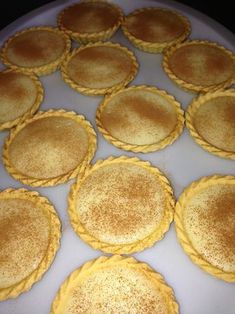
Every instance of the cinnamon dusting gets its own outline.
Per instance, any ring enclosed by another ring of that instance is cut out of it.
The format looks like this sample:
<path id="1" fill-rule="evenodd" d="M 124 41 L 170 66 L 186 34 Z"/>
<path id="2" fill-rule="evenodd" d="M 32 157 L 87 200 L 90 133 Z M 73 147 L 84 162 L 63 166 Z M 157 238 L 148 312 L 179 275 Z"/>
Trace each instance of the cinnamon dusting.
<path id="1" fill-rule="evenodd" d="M 203 139 L 212 145 L 225 151 L 235 151 L 235 97 L 225 95 L 223 96 L 216 97 L 200 105 L 193 117 L 193 123 L 197 131 Z"/>
<path id="2" fill-rule="evenodd" d="M 152 8 L 151 10 L 146 10 L 132 15 L 126 18 L 126 24 L 128 29 L 131 34 L 140 39 L 144 41 L 151 42 L 157 42 L 159 43 L 171 41 L 177 38 L 182 34 L 183 34 L 185 30 L 185 26 L 183 22 L 179 16 L 173 12 L 169 11 L 166 11 L 159 9 Z"/>
<path id="3" fill-rule="evenodd" d="M 156 175 L 150 173 L 146 170 L 131 164 L 119 163 L 121 164 L 108 165 L 91 173 L 84 181 L 79 189 L 77 197 L 76 207 L 79 214 L 79 219 L 89 233 L 102 241 L 115 244 L 118 243 L 131 243 L 143 238 L 153 231 L 160 222 L 164 214 L 165 205 L 165 198 L 163 189 Z"/>
<path id="4" fill-rule="evenodd" d="M 186 82 L 198 85 L 208 86 L 221 83 L 231 78 L 234 72 L 234 63 L 231 56 L 227 55 L 221 48 L 205 44 L 192 44 L 188 44 L 178 48 L 173 52 L 169 59 L 169 63 L 170 67 L 175 75 Z"/>
<path id="5" fill-rule="evenodd" d="M 0 273 L 1 279 L 0 288 L 4 288 L 13 285 L 26 278 L 31 272 L 37 268 L 44 256 L 48 245 L 49 237 L 49 222 L 47 216 L 44 214 L 42 209 L 30 201 L 24 199 L 10 198 L 8 199 L 0 199 Z"/>
<path id="6" fill-rule="evenodd" d="M 235 219 L 235 193 L 225 193 L 217 198 L 209 200 L 207 204 L 207 210 L 200 213 L 200 216 L 202 220 L 207 222 L 208 233 L 212 232 L 216 232 L 217 238 L 219 242 L 224 255 L 228 251 L 235 252 L 235 225 L 233 222 Z M 229 258 L 231 252 L 227 253 L 225 257 Z M 233 223 L 234 228 L 231 227 Z"/>
<path id="7" fill-rule="evenodd" d="M 133 62 L 130 56 L 124 51 L 116 47 L 103 46 L 88 47 L 78 52 L 68 63 L 68 73 L 72 80 L 78 84 L 85 87 L 94 88 L 105 88 L 113 86 L 119 84 L 127 78 L 130 73 L 133 66 Z"/>
<path id="8" fill-rule="evenodd" d="M 233 183 L 231 184 L 227 184 L 212 184 L 203 189 L 198 188 L 193 196 L 189 198 L 185 206 L 184 213 L 184 222 L 187 234 L 191 243 L 194 248 L 203 258 L 206 261 L 217 268 L 227 272 L 235 272 L 235 187 Z"/>
<path id="9" fill-rule="evenodd" d="M 225 121 L 229 123 L 234 126 L 234 134 L 235 132 L 235 97 L 226 97 L 228 98 L 227 101 L 227 106 L 225 108 L 225 112 L 224 117 Z"/>
<path id="10" fill-rule="evenodd" d="M 82 33 L 92 33 L 104 31 L 114 26 L 118 22 L 119 16 L 119 12 L 115 8 L 115 7 L 108 3 L 96 2 L 84 2 L 72 6 L 68 8 L 62 13 L 61 22 L 64 27 L 75 32 Z"/>
<path id="11" fill-rule="evenodd" d="M 148 314 L 155 313 L 170 313 L 172 308 L 171 300 L 171 296 L 162 289 L 159 281 L 149 276 L 145 269 L 141 269 L 140 267 L 129 267 L 125 264 L 122 266 L 117 264 L 110 266 L 104 264 L 99 268 L 92 272 L 88 272 L 88 275 L 82 277 L 83 279 L 70 286 L 66 294 L 66 298 L 62 304 L 65 304 L 65 311 L 71 314 L 78 313 L 92 313 L 97 312 L 102 313 L 106 312 L 111 313 L 144 313 Z"/>
<path id="12" fill-rule="evenodd" d="M 66 43 L 64 38 L 58 33 L 52 30 L 39 29 L 31 30 L 29 30 L 22 33 L 12 38 L 12 39 L 7 46 L 6 54 L 9 61 L 12 63 L 22 67 L 35 67 L 44 65 L 52 62 L 59 58 L 63 55 Z"/>
<path id="13" fill-rule="evenodd" d="M 132 111 L 138 115 L 140 119 L 144 119 L 152 121 L 151 122 L 159 124 L 167 129 L 172 128 L 172 124 L 173 126 L 175 122 L 174 120 L 174 116 L 167 110 L 162 106 L 157 104 L 157 100 L 154 102 L 148 100 L 144 97 L 126 96 L 125 99 L 125 105 Z"/>
<path id="14" fill-rule="evenodd" d="M 74 169 L 81 163 L 87 152 L 89 141 L 87 132 L 83 126 L 78 122 L 70 117 L 56 116 L 50 116 L 43 118 L 34 120 L 28 124 L 25 125 L 15 136 L 9 147 L 9 155 L 10 163 L 20 172 L 32 178 L 53 178 L 65 174 Z"/>
<path id="15" fill-rule="evenodd" d="M 124 90 L 108 100 L 100 115 L 100 120 L 104 128 L 115 138 L 125 143 L 136 145 L 146 145 L 160 142 L 162 140 L 168 136 L 175 128 L 177 124 L 177 114 L 173 104 L 167 98 L 165 98 L 156 92 L 151 92 L 143 88 L 143 89 Z"/>
<path id="16" fill-rule="evenodd" d="M 22 86 L 19 82 L 18 79 L 19 79 L 24 75 L 22 74 L 8 72 L 10 73 L 1 73 L 0 76 L 0 97 L 7 97 L 11 101 L 17 100 L 17 102 L 24 99 L 27 95 L 27 89 Z"/>

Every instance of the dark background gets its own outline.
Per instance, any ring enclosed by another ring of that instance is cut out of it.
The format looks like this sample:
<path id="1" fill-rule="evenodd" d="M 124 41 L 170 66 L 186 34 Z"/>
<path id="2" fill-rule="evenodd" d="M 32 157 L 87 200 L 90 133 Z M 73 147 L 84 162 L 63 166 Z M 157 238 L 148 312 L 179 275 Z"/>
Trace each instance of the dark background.
<path id="1" fill-rule="evenodd" d="M 202 0 L 178 0 L 178 2 L 185 4 L 194 8 L 204 13 L 222 24 L 229 29 L 235 34 L 235 1 L 233 0 L 214 1 Z M 0 30 L 19 17 L 29 12 L 34 9 L 39 7 L 47 3 L 52 2 L 47 0 L 18 1 L 4 0 L 0 0 Z M 126 0 L 129 1 L 136 1 L 134 0 Z"/>

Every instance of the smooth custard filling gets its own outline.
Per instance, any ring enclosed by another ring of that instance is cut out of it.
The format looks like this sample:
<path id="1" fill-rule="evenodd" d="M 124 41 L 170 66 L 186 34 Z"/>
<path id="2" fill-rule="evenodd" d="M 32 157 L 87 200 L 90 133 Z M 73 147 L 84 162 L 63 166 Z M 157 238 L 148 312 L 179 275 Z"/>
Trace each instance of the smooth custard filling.
<path id="1" fill-rule="evenodd" d="M 30 30 L 12 39 L 7 47 L 6 55 L 9 61 L 14 64 L 23 67 L 29 68 L 34 67 L 39 67 L 51 63 L 59 58 L 63 55 L 66 46 L 65 40 L 62 36 L 55 32 L 46 30 Z"/>
<path id="2" fill-rule="evenodd" d="M 154 8 L 151 10 L 147 10 L 136 13 L 126 18 L 125 24 L 128 30 L 131 34 L 137 38 L 147 42 L 156 43 L 160 43 L 169 42 L 174 40 L 181 36 L 185 31 L 185 26 L 183 21 L 178 15 L 173 12 Z"/>
<path id="3" fill-rule="evenodd" d="M 10 121 L 14 120 L 26 113 L 34 104 L 37 96 L 37 89 L 35 85 L 31 78 L 23 74 L 14 72 L 1 72 L 0 75 L 0 124 Z"/>
<path id="4" fill-rule="evenodd" d="M 206 260 L 214 266 L 228 272 L 235 272 L 235 185 L 212 185 L 201 191 L 199 191 L 187 201 L 184 211 L 184 223 L 187 234 L 191 243 L 198 253 Z"/>
<path id="5" fill-rule="evenodd" d="M 127 244 L 136 242 L 150 235 L 160 226 L 167 204 L 165 192 L 156 174 L 134 164 L 121 163 L 106 165 L 90 173 L 80 186 L 76 196 L 76 208 L 79 220 L 88 233 L 103 242 L 114 244 Z"/>
<path id="6" fill-rule="evenodd" d="M 63 297 L 63 301 L 57 309 L 58 314 L 61 313 L 105 313 L 156 313 L 163 314 L 172 313 L 170 310 L 166 300 L 166 297 L 162 291 L 156 287 L 153 280 L 149 279 L 141 270 L 130 268 L 123 266 L 113 266 L 109 268 L 99 269 L 90 273 L 88 276 L 80 280 L 80 282 L 74 283 L 74 287 Z"/>
<path id="7" fill-rule="evenodd" d="M 135 90 L 129 91 L 127 90 L 112 97 L 102 112 L 100 119 L 103 126 L 113 137 L 123 142 L 135 145 L 142 145 L 158 143 L 169 135 L 175 128 L 177 121 L 177 115 L 174 106 L 164 97 L 154 92 L 143 90 Z"/>
<path id="8" fill-rule="evenodd" d="M 217 47 L 212 46 L 198 43 L 199 44 L 190 44 L 181 47 L 175 50 L 169 59 L 169 65 L 174 74 L 181 79 L 186 82 L 191 83 L 196 85 L 200 85 L 207 86 L 219 84 L 231 79 L 234 73 L 235 67 L 233 59 L 228 55 L 221 49 Z"/>
<path id="9" fill-rule="evenodd" d="M 113 27 L 118 21 L 120 14 L 118 10 L 113 6 L 108 3 L 96 2 L 84 2 L 72 6 L 66 9 L 63 13 L 61 19 L 61 24 L 66 28 L 74 32 L 92 34 L 92 33 L 101 32 Z"/>
<path id="10" fill-rule="evenodd" d="M 6 288 L 18 283 L 27 277 L 37 268 L 44 257 L 48 246 L 50 235 L 50 228 L 48 218 L 41 207 L 36 206 L 33 202 L 23 199 L 0 199 L 0 279 L 0 289 Z"/>
<path id="11" fill-rule="evenodd" d="M 80 85 L 85 87 L 98 89 L 99 88 L 106 88 L 111 87 L 120 83 L 126 80 L 130 74 L 131 70 L 133 66 L 133 62 L 131 58 L 127 53 L 120 49 L 115 47 L 103 46 L 96 47 L 88 47 L 80 51 L 68 62 L 67 69 L 69 77 L 76 83 Z"/>
<path id="12" fill-rule="evenodd" d="M 235 97 L 229 96 L 219 96 L 221 97 L 214 98 L 202 104 L 198 109 L 193 118 L 193 124 L 197 131 L 204 140 L 216 147 L 223 150 L 228 151 L 235 152 Z"/>
<path id="13" fill-rule="evenodd" d="M 47 117 L 36 120 L 28 124 L 18 132 L 12 141 L 9 147 L 9 159 L 11 164 L 20 172 L 30 177 L 35 178 L 43 179 L 56 177 L 65 174 L 74 169 L 81 163 L 87 153 L 89 141 L 87 131 L 76 121 L 70 118 L 64 117 Z"/>

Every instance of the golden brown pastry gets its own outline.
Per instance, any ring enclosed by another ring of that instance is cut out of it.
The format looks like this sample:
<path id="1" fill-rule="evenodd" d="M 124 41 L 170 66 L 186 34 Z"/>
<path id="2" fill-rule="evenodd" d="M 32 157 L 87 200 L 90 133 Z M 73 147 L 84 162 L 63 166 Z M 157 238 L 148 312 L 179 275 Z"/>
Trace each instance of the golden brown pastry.
<path id="1" fill-rule="evenodd" d="M 165 282 L 162 276 L 156 272 L 145 263 L 141 263 L 133 258 L 128 258 L 115 255 L 111 257 L 102 257 L 88 262 L 73 272 L 69 276 L 60 288 L 52 304 L 51 310 L 51 314 L 61 314 L 66 313 L 70 314 L 81 313 L 124 313 L 122 314 L 135 313 L 139 314 L 146 313 L 179 314 L 179 309 L 173 291 Z"/>
<path id="2" fill-rule="evenodd" d="M 121 23 L 123 16 L 122 10 L 118 6 L 108 2 L 104 1 L 84 1 L 65 8 L 58 16 L 58 24 L 60 29 L 62 30 L 72 38 L 80 43 L 85 44 L 89 42 L 94 42 L 108 40 L 116 31 L 119 27 Z"/>

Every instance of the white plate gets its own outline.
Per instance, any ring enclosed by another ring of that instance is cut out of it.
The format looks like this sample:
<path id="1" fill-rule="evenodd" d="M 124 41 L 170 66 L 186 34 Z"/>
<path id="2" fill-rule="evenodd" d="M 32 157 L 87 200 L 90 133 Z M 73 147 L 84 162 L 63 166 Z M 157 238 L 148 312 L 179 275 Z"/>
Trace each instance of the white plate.
<path id="1" fill-rule="evenodd" d="M 41 108 L 45 110 L 51 108 L 63 108 L 83 114 L 91 121 L 98 134 L 98 149 L 93 162 L 101 158 L 105 158 L 111 155 L 118 156 L 123 154 L 131 156 L 138 156 L 144 160 L 148 160 L 165 172 L 172 184 L 177 198 L 189 183 L 203 176 L 215 174 L 235 174 L 235 162 L 214 156 L 201 149 L 192 139 L 186 129 L 178 140 L 172 145 L 159 152 L 144 154 L 127 153 L 106 142 L 97 130 L 95 123 L 95 114 L 97 106 L 102 98 L 84 96 L 76 92 L 66 85 L 61 78 L 59 70 L 53 74 L 41 78 L 45 91 L 45 98 Z M 216 279 L 204 272 L 188 258 L 177 241 L 173 224 L 165 238 L 153 247 L 135 255 L 140 260 L 149 263 L 154 269 L 163 274 L 166 280 L 174 289 L 182 314 L 235 314 L 235 285 Z M 51 188 L 37 188 L 36 190 L 48 197 L 55 206 L 61 219 L 63 227 L 61 246 L 52 265 L 40 281 L 35 284 L 30 291 L 21 295 L 16 299 L 0 302 L 0 314 L 40 314 L 49 313 L 51 303 L 58 289 L 69 273 L 90 259 L 97 257 L 102 253 L 91 248 L 79 238 L 71 228 L 66 210 L 67 206 L 67 197 L 71 182 Z M 120 0 L 114 2 L 119 4 L 127 14 L 137 8 L 152 6 L 159 6 L 177 9 L 189 18 L 192 28 L 191 38 L 213 40 L 234 51 L 235 51 L 234 35 L 218 23 L 203 15 L 185 6 L 172 1 L 146 1 L 140 0 L 130 1 Z M 140 70 L 136 78 L 131 84 L 150 84 L 166 90 L 177 98 L 185 109 L 194 95 L 185 92 L 174 85 L 165 74 L 161 66 L 162 55 L 158 55 L 141 52 L 130 45 L 119 30 L 111 41 L 122 43 L 134 51 L 140 64 Z M 19 19 L 0 32 L 0 44 L 16 31 L 35 25 L 56 25 L 56 16 L 61 9 L 71 3 L 70 1 L 55 1 Z M 21 184 L 10 177 L 0 161 L 0 189 L 11 187 L 20 188 Z M 9 133 L 5 131 L 0 133 L 0 146 L 2 147 L 4 139 Z"/>

